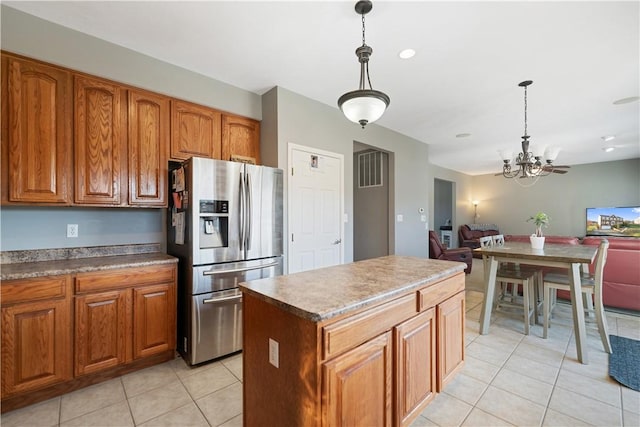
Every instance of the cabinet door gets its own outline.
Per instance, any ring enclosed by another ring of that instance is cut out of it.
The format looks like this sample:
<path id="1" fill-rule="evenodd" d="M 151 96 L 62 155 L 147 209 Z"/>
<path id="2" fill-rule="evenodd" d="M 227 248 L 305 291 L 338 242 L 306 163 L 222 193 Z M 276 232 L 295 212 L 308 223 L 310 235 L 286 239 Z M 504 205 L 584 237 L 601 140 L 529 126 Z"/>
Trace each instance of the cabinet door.
<path id="1" fill-rule="evenodd" d="M 256 164 L 260 164 L 260 123 L 252 119 L 230 115 L 223 115 L 222 120 L 222 160 L 230 160 L 232 156 L 237 155 L 255 159 Z"/>
<path id="2" fill-rule="evenodd" d="M 390 426 L 392 422 L 392 341 L 391 332 L 387 332 L 323 364 L 323 381 L 322 414 L 324 426 Z"/>
<path id="3" fill-rule="evenodd" d="M 167 187 L 168 165 L 167 155 L 169 147 L 169 98 L 141 91 L 129 91 L 128 119 L 128 169 L 129 205 L 139 206 L 162 207 L 167 207 Z"/>
<path id="4" fill-rule="evenodd" d="M 396 392 L 396 425 L 401 426 L 409 425 L 435 396 L 436 392 L 436 331 L 435 308 L 431 308 L 394 328 L 394 336 Z"/>
<path id="5" fill-rule="evenodd" d="M 123 169 L 124 156 L 126 152 L 125 129 L 126 118 L 124 114 L 126 107 L 124 100 L 126 91 L 116 84 L 98 79 L 75 75 L 74 115 L 75 191 L 75 202 L 79 204 L 118 205 L 123 201 L 121 197 L 124 185 L 122 181 L 125 176 Z"/>
<path id="6" fill-rule="evenodd" d="M 80 296 L 76 296 L 75 305 L 75 375 L 81 375 L 94 372 L 127 362 L 127 337 L 131 336 L 130 330 L 131 306 L 131 290 L 121 290 Z"/>
<path id="7" fill-rule="evenodd" d="M 25 60 L 2 56 L 3 87 L 2 132 L 3 156 L 7 156 L 8 161 L 2 165 L 7 168 L 8 177 L 7 188 L 3 190 L 3 201 L 18 202 L 69 204 L 71 200 L 71 121 L 69 117 L 71 110 L 71 76 L 67 71 Z"/>
<path id="8" fill-rule="evenodd" d="M 182 101 L 172 100 L 171 105 L 171 147 L 170 158 L 176 160 L 185 160 L 195 156 L 209 158 L 220 159 L 221 131 L 221 114 L 216 110 Z"/>
<path id="9" fill-rule="evenodd" d="M 72 359 L 71 344 L 71 312 L 70 299 L 45 300 L 18 304 L 2 308 L 2 397 L 37 389 L 70 379 Z"/>
<path id="10" fill-rule="evenodd" d="M 462 291 L 437 306 L 438 344 L 438 371 L 437 375 L 438 383 L 438 391 L 441 391 L 446 385 L 463 366 L 464 356 L 465 303 L 464 291 Z"/>
<path id="11" fill-rule="evenodd" d="M 175 287 L 172 283 L 142 287 L 133 289 L 133 355 L 135 359 L 175 349 L 176 333 L 176 310 Z"/>

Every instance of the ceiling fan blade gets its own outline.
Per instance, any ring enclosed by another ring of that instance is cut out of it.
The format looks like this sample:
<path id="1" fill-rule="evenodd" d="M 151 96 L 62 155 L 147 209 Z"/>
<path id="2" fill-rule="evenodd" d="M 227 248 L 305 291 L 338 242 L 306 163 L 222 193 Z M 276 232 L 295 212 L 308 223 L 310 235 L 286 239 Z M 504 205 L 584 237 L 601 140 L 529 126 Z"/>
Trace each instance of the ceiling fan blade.
<path id="1" fill-rule="evenodd" d="M 571 166 L 565 165 L 553 165 L 554 170 L 555 169 L 560 168 L 571 168 Z"/>
<path id="2" fill-rule="evenodd" d="M 563 170 L 559 170 L 555 169 L 551 172 L 559 174 L 565 174 L 569 171 Z"/>

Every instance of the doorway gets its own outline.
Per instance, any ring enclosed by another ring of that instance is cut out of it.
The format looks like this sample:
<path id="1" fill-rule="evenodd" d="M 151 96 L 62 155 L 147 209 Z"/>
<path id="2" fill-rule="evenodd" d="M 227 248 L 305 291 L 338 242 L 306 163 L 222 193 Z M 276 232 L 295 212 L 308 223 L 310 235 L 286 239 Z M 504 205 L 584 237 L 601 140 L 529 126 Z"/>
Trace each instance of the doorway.
<path id="1" fill-rule="evenodd" d="M 457 237 L 453 231 L 455 230 L 455 211 L 454 207 L 455 199 L 455 182 L 438 179 L 434 179 L 434 230 L 440 239 L 444 246 L 451 248 L 457 246 L 456 241 Z"/>
<path id="2" fill-rule="evenodd" d="M 354 261 L 386 256 L 394 252 L 394 222 L 389 220 L 393 217 L 393 207 L 392 178 L 393 158 L 392 153 L 388 153 L 360 143 L 354 143 L 353 165 L 354 179 L 353 197 L 354 211 Z"/>

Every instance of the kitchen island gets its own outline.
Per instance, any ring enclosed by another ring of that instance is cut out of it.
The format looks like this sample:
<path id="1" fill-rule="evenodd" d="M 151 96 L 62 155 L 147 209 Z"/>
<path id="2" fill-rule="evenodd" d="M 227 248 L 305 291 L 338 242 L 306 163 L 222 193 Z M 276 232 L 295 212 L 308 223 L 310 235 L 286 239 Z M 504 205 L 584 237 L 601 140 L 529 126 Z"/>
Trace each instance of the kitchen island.
<path id="1" fill-rule="evenodd" d="M 348 264 L 240 284 L 243 294 L 243 413 L 245 426 L 271 426 L 275 425 L 316 426 L 365 425 L 398 426 L 409 425 L 462 367 L 464 356 L 464 263 L 398 256 L 388 256 Z"/>

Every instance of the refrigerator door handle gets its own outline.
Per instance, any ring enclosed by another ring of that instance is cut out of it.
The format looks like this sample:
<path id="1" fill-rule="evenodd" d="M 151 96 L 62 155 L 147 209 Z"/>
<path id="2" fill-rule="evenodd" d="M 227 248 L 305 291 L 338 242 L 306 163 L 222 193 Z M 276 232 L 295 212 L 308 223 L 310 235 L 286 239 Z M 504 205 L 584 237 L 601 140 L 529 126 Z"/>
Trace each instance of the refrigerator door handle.
<path id="1" fill-rule="evenodd" d="M 239 268 L 235 269 L 230 269 L 210 271 L 204 271 L 202 274 L 205 276 L 211 276 L 215 275 L 233 273 L 247 271 L 267 268 L 279 265 L 279 260 L 271 263 L 248 267 Z"/>
<path id="2" fill-rule="evenodd" d="M 240 177 L 240 198 L 239 202 L 240 208 L 240 219 L 239 223 L 240 231 L 240 251 L 244 252 L 245 240 L 245 228 L 246 206 L 245 200 L 246 198 L 246 192 L 245 179 L 243 174 L 241 172 Z"/>
<path id="3" fill-rule="evenodd" d="M 246 220 L 247 218 L 246 235 L 247 233 L 246 240 L 246 249 L 251 251 L 252 219 L 253 214 L 252 209 L 252 195 L 251 178 L 248 172 L 246 175 L 246 183 L 247 211 Z"/>
<path id="4" fill-rule="evenodd" d="M 237 295 L 226 297 L 221 297 L 208 299 L 202 300 L 203 304 L 214 304 L 222 302 L 230 301 L 235 300 L 241 300 L 242 298 L 242 294 L 238 295 Z"/>

